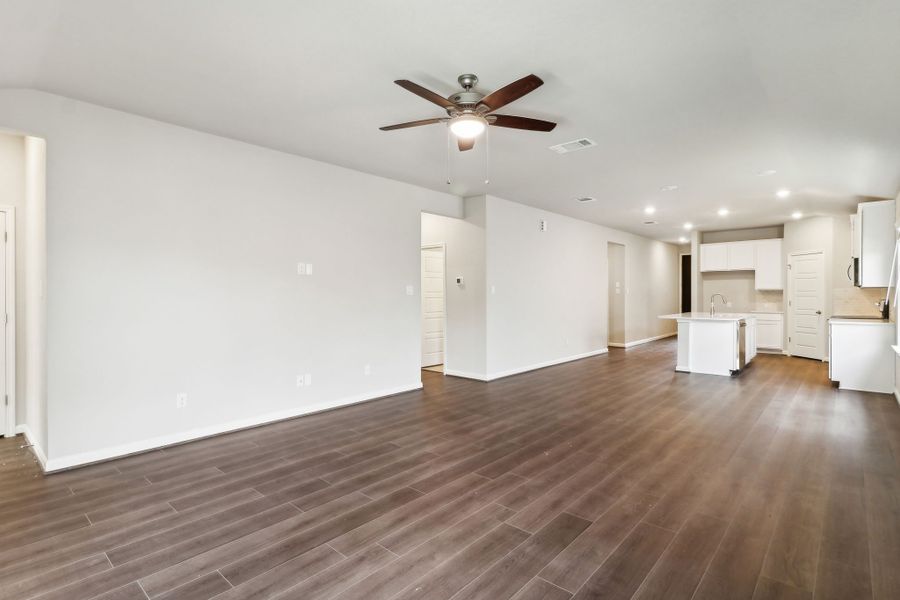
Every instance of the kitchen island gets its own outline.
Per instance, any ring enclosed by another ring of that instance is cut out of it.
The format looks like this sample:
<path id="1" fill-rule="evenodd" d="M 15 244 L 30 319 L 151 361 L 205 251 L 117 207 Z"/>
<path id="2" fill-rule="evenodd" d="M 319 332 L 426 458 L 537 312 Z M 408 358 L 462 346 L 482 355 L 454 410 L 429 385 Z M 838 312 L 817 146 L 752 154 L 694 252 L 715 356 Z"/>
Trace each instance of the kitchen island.
<path id="1" fill-rule="evenodd" d="M 756 355 L 756 317 L 750 313 L 721 313 L 694 312 L 662 315 L 658 318 L 677 321 L 678 348 L 675 371 L 727 376 L 739 374 Z"/>

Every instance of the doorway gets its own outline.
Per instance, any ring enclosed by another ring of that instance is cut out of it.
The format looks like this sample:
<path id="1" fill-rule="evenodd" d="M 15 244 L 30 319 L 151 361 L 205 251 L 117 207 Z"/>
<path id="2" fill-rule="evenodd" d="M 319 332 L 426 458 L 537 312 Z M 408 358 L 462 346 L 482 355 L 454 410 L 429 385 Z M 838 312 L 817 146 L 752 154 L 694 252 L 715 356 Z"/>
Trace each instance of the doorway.
<path id="1" fill-rule="evenodd" d="M 679 286 L 680 294 L 680 312 L 684 313 L 688 313 L 692 311 L 691 302 L 691 254 L 680 254 L 680 282 Z"/>
<path id="2" fill-rule="evenodd" d="M 433 245 L 423 245 L 421 249 L 421 364 L 422 368 L 434 371 L 443 372 L 445 352 L 446 305 L 445 298 L 445 249 L 443 243 Z"/>
<path id="3" fill-rule="evenodd" d="M 824 306 L 825 300 L 825 263 L 823 251 L 790 253 L 788 263 L 788 350 L 791 355 L 824 361 L 826 341 Z"/>
<path id="4" fill-rule="evenodd" d="M 608 347 L 625 347 L 625 297 L 627 293 L 625 278 L 625 245 L 609 242 L 608 247 Z"/>
<path id="5" fill-rule="evenodd" d="M 16 396 L 15 391 L 16 382 L 15 313 L 15 223 L 14 207 L 0 207 L 0 328 L 2 328 L 2 341 L 0 341 L 0 393 L 3 397 L 0 401 L 0 437 L 15 435 L 16 416 L 15 411 Z"/>

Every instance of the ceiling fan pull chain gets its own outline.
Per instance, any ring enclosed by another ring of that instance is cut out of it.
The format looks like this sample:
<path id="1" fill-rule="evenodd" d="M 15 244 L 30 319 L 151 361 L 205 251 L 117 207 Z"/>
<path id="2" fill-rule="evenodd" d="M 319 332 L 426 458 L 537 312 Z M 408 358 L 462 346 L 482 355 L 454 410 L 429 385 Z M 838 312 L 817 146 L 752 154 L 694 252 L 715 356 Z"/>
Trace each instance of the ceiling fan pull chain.
<path id="1" fill-rule="evenodd" d="M 489 172 L 490 164 L 489 160 L 490 150 L 490 141 L 489 139 L 490 135 L 489 133 L 490 127 L 485 128 L 485 177 L 484 182 L 487 186 L 490 182 L 490 176 Z"/>
<path id="2" fill-rule="evenodd" d="M 451 185 L 451 166 L 450 162 L 451 158 L 451 133 L 448 125 L 447 130 L 447 151 L 446 174 L 446 181 L 447 185 Z"/>

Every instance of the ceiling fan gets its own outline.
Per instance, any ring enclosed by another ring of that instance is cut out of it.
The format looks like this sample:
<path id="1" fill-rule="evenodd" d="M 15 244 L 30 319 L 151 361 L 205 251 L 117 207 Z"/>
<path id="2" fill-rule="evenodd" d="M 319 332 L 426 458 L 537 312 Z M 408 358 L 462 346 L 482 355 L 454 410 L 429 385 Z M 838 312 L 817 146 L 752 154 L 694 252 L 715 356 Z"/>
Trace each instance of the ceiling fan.
<path id="1" fill-rule="evenodd" d="M 473 74 L 463 74 L 457 78 L 463 89 L 445 98 L 436 93 L 408 80 L 395 80 L 396 84 L 413 93 L 445 109 L 449 116 L 420 120 L 380 127 L 381 131 L 387 131 L 439 123 L 448 123 L 450 131 L 456 136 L 459 150 L 466 151 L 474 148 L 475 140 L 489 125 L 526 130 L 548 132 L 555 128 L 557 123 L 519 116 L 491 114 L 497 110 L 531 92 L 544 83 L 537 75 L 530 74 L 487 95 L 473 90 L 479 79 Z"/>

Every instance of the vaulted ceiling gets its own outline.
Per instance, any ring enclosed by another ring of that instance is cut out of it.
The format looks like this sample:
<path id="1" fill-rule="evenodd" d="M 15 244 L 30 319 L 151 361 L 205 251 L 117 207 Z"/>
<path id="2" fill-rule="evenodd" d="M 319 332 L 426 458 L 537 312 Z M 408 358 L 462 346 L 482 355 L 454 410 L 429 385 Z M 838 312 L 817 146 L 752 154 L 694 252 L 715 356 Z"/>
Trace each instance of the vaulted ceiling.
<path id="1" fill-rule="evenodd" d="M 705 230 L 783 223 L 795 209 L 808 215 L 846 213 L 862 197 L 893 197 L 900 187 L 900 5 L 896 0 L 693 0 L 686 2 L 655 0 L 504 1 L 202 0 L 2 0 L 0 7 L 0 87 L 34 88 L 456 194 L 487 193 L 664 240 L 677 240 L 686 220 Z M 408 78 L 447 96 L 457 90 L 456 76 L 475 72 L 485 93 L 532 72 L 546 84 L 501 112 L 558 121 L 551 134 L 492 128 L 490 139 L 490 184 L 484 184 L 486 143 L 481 139 L 473 152 L 450 154 L 451 185 L 447 185 L 447 137 L 443 125 L 389 132 L 378 131 L 379 125 L 443 115 L 440 109 L 392 84 L 393 79 Z M 566 155 L 554 154 L 548 146 L 582 137 L 594 139 L 598 146 Z M 654 205 L 656 225 L 643 225 L 645 206 Z M 787 200 L 774 197 L 779 187 L 793 190 Z M 581 196 L 596 197 L 596 203 L 576 203 Z"/>

